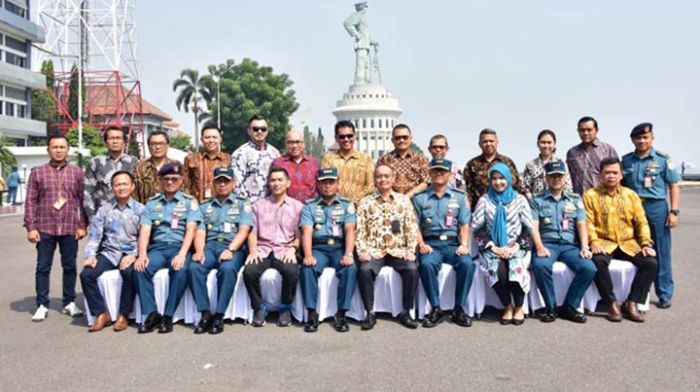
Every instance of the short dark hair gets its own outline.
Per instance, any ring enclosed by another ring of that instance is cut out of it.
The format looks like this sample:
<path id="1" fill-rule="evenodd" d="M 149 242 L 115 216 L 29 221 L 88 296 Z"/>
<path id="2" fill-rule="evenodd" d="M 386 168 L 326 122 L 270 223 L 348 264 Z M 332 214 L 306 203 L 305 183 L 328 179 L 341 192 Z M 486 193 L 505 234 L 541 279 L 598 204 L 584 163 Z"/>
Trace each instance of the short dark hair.
<path id="1" fill-rule="evenodd" d="M 47 140 L 47 146 L 50 146 L 52 140 L 59 139 L 67 140 L 66 141 L 66 142 L 70 147 L 70 144 L 66 136 L 60 133 L 50 133 Z"/>
<path id="2" fill-rule="evenodd" d="M 605 167 L 608 166 L 615 165 L 619 165 L 621 169 L 621 162 L 619 158 L 617 157 L 608 157 L 603 159 L 600 163 L 599 171 L 600 169 L 601 173 Z"/>
<path id="3" fill-rule="evenodd" d="M 253 115 L 248 121 L 248 128 L 252 122 L 255 121 L 264 121 L 268 122 L 267 118 L 260 114 L 255 114 L 257 115 Z"/>
<path id="4" fill-rule="evenodd" d="M 207 123 L 205 123 L 202 127 L 200 131 L 200 137 L 203 136 L 204 131 L 210 129 L 216 129 L 221 137 L 221 135 L 223 135 L 221 128 L 220 128 L 215 124 L 217 123 L 209 122 Z"/>
<path id="5" fill-rule="evenodd" d="M 287 171 L 287 170 L 281 167 L 276 167 L 271 169 L 268 176 L 268 180 L 274 172 L 275 173 L 283 173 L 287 180 L 288 179 L 289 181 L 289 175 Z"/>
<path id="6" fill-rule="evenodd" d="M 122 133 L 122 138 L 125 142 L 127 138 L 127 131 L 125 127 L 123 127 L 115 125 L 108 125 L 102 128 L 102 138 L 105 143 L 107 140 L 107 136 L 109 131 L 118 131 Z"/>
<path id="7" fill-rule="evenodd" d="M 446 146 L 449 147 L 449 143 L 448 142 L 447 137 L 441 134 L 437 134 L 437 135 L 432 136 L 429 141 L 429 146 L 436 140 L 440 139 L 444 139 L 446 143 Z"/>
<path id="8" fill-rule="evenodd" d="M 351 121 L 345 120 L 341 120 L 336 123 L 334 129 L 334 134 L 337 135 L 340 128 L 351 128 L 354 135 L 355 131 L 356 133 L 355 126 Z"/>
<path id="9" fill-rule="evenodd" d="M 479 134 L 479 139 L 480 141 L 482 137 L 486 135 L 492 135 L 497 136 L 497 132 L 493 129 L 489 128 L 484 128 L 486 129 L 481 130 Z"/>
<path id="10" fill-rule="evenodd" d="M 581 126 L 582 123 L 592 121 L 596 130 L 598 129 L 598 124 L 596 119 L 590 116 L 584 116 L 578 120 L 577 127 L 577 128 Z"/>
<path id="11" fill-rule="evenodd" d="M 111 185 L 113 185 L 114 181 L 115 178 L 120 175 L 128 175 L 128 176 L 130 179 L 132 184 L 135 183 L 135 179 L 134 175 L 130 172 L 126 170 L 119 170 L 112 175 L 110 182 Z"/>
<path id="12" fill-rule="evenodd" d="M 151 140 L 152 137 L 160 135 L 164 137 L 165 137 L 167 145 L 168 144 L 170 143 L 170 138 L 167 132 L 162 130 L 155 130 L 150 133 L 147 139 L 147 143 L 150 144 Z"/>
<path id="13" fill-rule="evenodd" d="M 412 132 L 409 126 L 403 123 L 398 123 L 400 124 L 395 125 L 392 130 L 392 136 L 393 136 L 396 130 L 399 129 L 407 129 L 409 132 L 410 135 Z"/>

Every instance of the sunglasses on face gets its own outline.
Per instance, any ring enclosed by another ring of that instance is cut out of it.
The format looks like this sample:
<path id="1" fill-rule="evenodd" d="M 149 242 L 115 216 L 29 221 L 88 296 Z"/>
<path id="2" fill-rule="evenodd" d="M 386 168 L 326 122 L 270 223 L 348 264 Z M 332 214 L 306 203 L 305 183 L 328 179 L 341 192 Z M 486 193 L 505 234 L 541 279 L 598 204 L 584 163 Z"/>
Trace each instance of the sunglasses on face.
<path id="1" fill-rule="evenodd" d="M 354 138 L 354 134 L 340 134 L 336 136 L 338 140 L 343 140 L 350 139 Z"/>
<path id="2" fill-rule="evenodd" d="M 409 136 L 407 135 L 398 135 L 400 136 L 395 136 L 394 135 L 393 140 L 398 141 L 405 141 L 409 139 Z"/>
<path id="3" fill-rule="evenodd" d="M 438 145 L 433 145 L 429 146 L 430 149 L 434 149 L 439 150 L 446 149 L 447 147 L 448 146 Z"/>
<path id="4" fill-rule="evenodd" d="M 251 130 L 254 132 L 262 133 L 267 132 L 268 128 L 269 127 L 251 127 Z"/>

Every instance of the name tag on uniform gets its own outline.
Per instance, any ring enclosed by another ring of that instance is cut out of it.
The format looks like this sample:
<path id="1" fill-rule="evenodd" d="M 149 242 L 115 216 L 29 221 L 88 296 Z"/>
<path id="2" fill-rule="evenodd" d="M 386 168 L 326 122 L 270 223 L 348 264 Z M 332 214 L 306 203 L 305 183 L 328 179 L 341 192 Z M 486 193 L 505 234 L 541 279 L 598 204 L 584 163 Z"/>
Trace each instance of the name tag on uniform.
<path id="1" fill-rule="evenodd" d="M 171 220 L 171 223 L 170 228 L 174 230 L 178 228 L 179 221 L 179 217 L 176 215 L 174 215 Z"/>
<path id="2" fill-rule="evenodd" d="M 224 233 L 231 233 L 232 229 L 232 224 L 228 222 L 224 222 Z"/>
<path id="3" fill-rule="evenodd" d="M 340 228 L 338 224 L 334 224 L 333 226 L 332 224 L 332 235 L 335 237 L 339 237 L 340 235 Z"/>
<path id="4" fill-rule="evenodd" d="M 569 220 L 568 218 L 564 218 L 562 222 L 562 230 L 567 231 L 569 230 Z"/>
<path id="5" fill-rule="evenodd" d="M 651 188 L 652 186 L 652 178 L 648 176 L 647 176 L 645 177 L 644 178 L 644 182 L 643 186 L 646 188 Z"/>
<path id="6" fill-rule="evenodd" d="M 67 201 L 65 198 L 61 197 L 60 197 L 54 202 L 53 207 L 55 210 L 60 211 L 65 205 Z"/>
<path id="7" fill-rule="evenodd" d="M 452 227 L 454 224 L 454 216 L 452 213 L 448 213 L 445 219 L 445 223 L 446 227 Z"/>
<path id="8" fill-rule="evenodd" d="M 204 192 L 204 197 L 208 199 L 209 198 L 211 198 L 212 194 L 211 189 L 207 188 L 206 188 Z"/>

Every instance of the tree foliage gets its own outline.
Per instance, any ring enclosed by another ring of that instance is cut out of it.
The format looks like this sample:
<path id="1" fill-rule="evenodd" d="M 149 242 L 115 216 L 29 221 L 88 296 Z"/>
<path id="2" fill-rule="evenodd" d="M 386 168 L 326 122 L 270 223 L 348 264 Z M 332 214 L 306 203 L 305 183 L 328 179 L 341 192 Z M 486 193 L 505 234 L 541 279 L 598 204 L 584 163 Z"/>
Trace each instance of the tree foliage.
<path id="1" fill-rule="evenodd" d="M 50 91 L 54 88 L 54 68 L 52 60 L 46 60 L 42 63 L 41 72 L 46 78 L 46 88 L 32 90 L 32 119 L 33 119 L 47 123 L 47 130 L 49 125 L 55 123 L 58 118 L 58 113 L 55 102 Z"/>
<path id="2" fill-rule="evenodd" d="M 413 152 L 422 156 L 425 156 L 425 154 L 421 148 L 414 142 L 411 145 L 411 149 Z"/>
<path id="3" fill-rule="evenodd" d="M 78 120 L 78 95 L 79 75 L 80 77 L 78 68 L 76 64 L 74 64 L 71 70 L 71 74 L 69 86 L 68 111 L 71 117 L 74 121 Z M 86 97 L 85 82 L 83 77 L 81 88 L 82 90 L 82 100 L 81 104 L 84 110 L 84 108 Z"/>
<path id="4" fill-rule="evenodd" d="M 192 151 L 193 147 L 191 143 L 191 137 L 185 133 L 180 131 L 176 131 L 171 135 L 170 140 L 170 147 L 184 151 Z"/>
<path id="5" fill-rule="evenodd" d="M 314 157 L 320 160 L 326 152 L 324 137 L 322 133 L 322 129 L 319 127 L 316 135 L 314 135 L 309 131 L 309 127 L 305 125 L 303 132 L 306 149 L 306 154 L 310 156 Z"/>
<path id="6" fill-rule="evenodd" d="M 189 68 L 187 68 L 181 71 L 180 78 L 176 79 L 173 84 L 173 91 L 177 92 L 176 103 L 177 108 L 186 112 L 192 110 L 194 117 L 194 132 L 196 135 L 199 131 L 200 116 L 204 111 L 203 100 L 206 104 L 211 101 L 211 86 L 210 77 L 206 75 L 200 76 L 199 71 Z"/>
<path id="7" fill-rule="evenodd" d="M 218 108 L 216 92 L 216 80 L 220 77 L 221 121 L 221 127 L 224 132 L 224 150 L 231 152 L 248 140 L 246 132 L 248 120 L 253 116 L 258 114 L 267 117 L 269 128 L 267 141 L 279 149 L 283 149 L 285 133 L 290 129 L 289 118 L 297 109 L 299 105 L 296 100 L 295 93 L 291 88 L 293 82 L 287 74 L 275 74 L 272 67 L 259 65 L 256 61 L 244 57 L 240 64 L 235 64 L 231 58 L 224 64 L 208 67 L 210 75 L 207 79 L 212 96 L 207 102 L 212 118 L 217 118 L 217 112 Z"/>
<path id="8" fill-rule="evenodd" d="M 84 126 L 83 129 L 83 147 L 88 149 L 93 157 L 97 155 L 104 154 L 108 151 L 98 130 L 92 127 Z M 71 128 L 66 136 L 70 146 L 73 148 L 78 148 L 78 128 Z"/>
<path id="9" fill-rule="evenodd" d="M 8 175 L 12 167 L 16 166 L 17 162 L 16 157 L 5 147 L 9 145 L 4 138 L 0 135 L 0 165 L 2 168 L 2 176 L 5 177 Z"/>

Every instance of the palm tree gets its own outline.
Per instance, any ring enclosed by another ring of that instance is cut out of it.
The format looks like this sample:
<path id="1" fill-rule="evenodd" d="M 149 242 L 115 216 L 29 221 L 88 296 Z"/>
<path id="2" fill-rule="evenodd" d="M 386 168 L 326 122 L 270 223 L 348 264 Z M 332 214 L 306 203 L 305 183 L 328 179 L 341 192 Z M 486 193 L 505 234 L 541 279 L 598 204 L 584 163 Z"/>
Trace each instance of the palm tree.
<path id="1" fill-rule="evenodd" d="M 178 109 L 184 108 L 184 112 L 189 112 L 191 103 L 192 105 L 191 109 L 194 115 L 194 130 L 195 150 L 199 150 L 199 138 L 196 136 L 199 129 L 199 120 L 198 115 L 203 109 L 201 101 L 209 102 L 211 98 L 211 93 L 210 86 L 205 76 L 200 77 L 199 72 L 193 69 L 188 68 L 181 71 L 180 77 L 173 82 L 173 91 L 178 93 L 176 100 L 176 105 Z"/>

